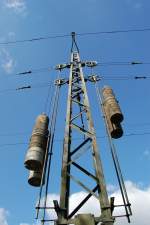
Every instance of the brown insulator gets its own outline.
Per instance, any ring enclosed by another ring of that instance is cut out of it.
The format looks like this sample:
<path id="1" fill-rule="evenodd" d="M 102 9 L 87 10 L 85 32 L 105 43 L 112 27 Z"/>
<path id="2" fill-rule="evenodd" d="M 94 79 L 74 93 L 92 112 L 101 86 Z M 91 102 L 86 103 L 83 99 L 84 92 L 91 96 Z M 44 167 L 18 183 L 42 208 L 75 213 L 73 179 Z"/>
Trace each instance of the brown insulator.
<path id="1" fill-rule="evenodd" d="M 120 138 L 123 134 L 123 130 L 120 123 L 116 123 L 114 124 L 110 119 L 108 115 L 109 112 L 107 107 L 104 107 L 105 115 L 106 120 L 108 129 L 110 134 L 112 138 L 116 139 Z"/>
<path id="2" fill-rule="evenodd" d="M 30 170 L 29 172 L 28 183 L 33 186 L 38 187 L 41 185 L 42 173 L 42 171 L 32 171 Z M 43 179 L 43 181 L 42 185 L 46 184 L 45 183 L 45 179 Z"/>
<path id="3" fill-rule="evenodd" d="M 30 170 L 38 171 L 42 170 L 45 154 L 46 149 L 47 145 L 48 133 L 48 128 L 49 118 L 44 114 L 40 114 L 42 115 L 38 116 L 34 127 L 33 130 L 29 145 L 28 151 L 26 155 L 25 161 L 24 163 L 26 168 Z"/>
<path id="4" fill-rule="evenodd" d="M 121 111 L 120 107 L 117 100 L 116 99 L 112 89 L 110 88 L 112 87 L 105 86 L 102 91 L 103 98 L 104 102 L 104 104 L 108 109 L 108 116 L 109 116 L 111 121 L 116 124 L 121 123 L 123 120 L 123 115 Z"/>

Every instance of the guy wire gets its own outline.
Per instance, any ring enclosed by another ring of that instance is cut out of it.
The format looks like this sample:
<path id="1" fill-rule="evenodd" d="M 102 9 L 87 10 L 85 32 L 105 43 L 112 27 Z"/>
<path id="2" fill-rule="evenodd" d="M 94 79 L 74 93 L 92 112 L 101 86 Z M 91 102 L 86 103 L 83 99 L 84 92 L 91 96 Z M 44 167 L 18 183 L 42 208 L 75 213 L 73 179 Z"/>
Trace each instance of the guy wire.
<path id="1" fill-rule="evenodd" d="M 48 124 L 50 124 L 49 128 L 50 126 L 49 133 L 47 143 L 46 151 L 45 155 L 43 168 L 41 181 L 40 188 L 39 196 L 38 201 L 37 208 L 36 206 L 37 211 L 36 215 L 36 219 L 38 219 L 40 206 L 42 194 L 43 187 L 43 183 L 45 176 L 47 168 L 47 163 L 49 154 L 49 150 L 52 137 L 51 133 L 52 135 L 51 129 L 52 131 L 53 116 L 55 109 L 56 106 L 55 106 L 57 94 L 57 88 L 55 88 L 55 93 L 53 96 L 52 93 L 52 86 L 50 86 L 51 88 L 48 90 L 51 92 L 51 96 L 49 93 L 49 91 L 47 97 L 46 102 L 45 113 L 47 110 L 48 105 L 48 101 L 50 98 L 49 109 L 47 113 L 48 116 L 49 114 L 50 119 L 50 123 Z M 59 78 L 59 75 L 58 76 Z"/>
<path id="2" fill-rule="evenodd" d="M 47 167 L 47 173 L 46 186 L 45 190 L 44 205 L 44 209 L 42 221 L 42 224 L 44 224 L 46 211 L 47 198 L 48 192 L 49 179 L 50 175 L 51 163 L 53 151 L 53 147 L 55 131 L 56 125 L 56 121 L 58 109 L 59 98 L 60 94 L 60 87 L 62 86 L 55 84 L 57 85 L 55 89 L 55 94 L 53 100 L 53 108 L 51 113 L 50 113 L 50 109 L 48 114 L 52 114 L 51 115 L 50 124 L 50 141 L 49 145 L 47 158 L 46 160 L 48 164 Z M 59 79 L 60 75 L 60 70 L 58 73 L 57 79 Z"/>
<path id="3" fill-rule="evenodd" d="M 44 208 L 43 218 L 42 220 L 44 225 L 45 214 L 46 212 L 47 197 L 48 193 L 49 178 L 50 176 L 51 163 L 53 151 L 54 135 L 55 135 L 56 121 L 58 109 L 59 98 L 60 94 L 60 86 L 57 86 L 56 88 L 57 90 L 55 100 L 55 104 L 53 113 L 52 117 L 52 121 L 51 125 L 52 125 L 50 129 L 51 136 L 51 140 L 50 143 L 48 157 L 49 155 L 48 163 L 48 167 L 47 165 L 48 170 L 47 172 L 46 187 L 45 191 Z"/>
<path id="4" fill-rule="evenodd" d="M 128 217 L 128 222 L 130 222 L 130 221 L 129 215 L 133 215 L 132 214 L 131 210 L 130 205 L 127 194 L 126 189 L 123 178 L 119 163 L 118 158 L 117 156 L 115 147 L 111 139 L 110 133 L 109 133 L 107 121 L 106 121 L 104 117 L 105 128 L 106 126 L 106 131 L 108 135 L 108 137 L 111 153 L 113 160 L 117 176 L 123 200 L 126 213 L 127 219 Z M 97 95 L 98 100 L 102 108 L 103 115 L 105 116 L 105 112 L 103 106 L 102 98 L 99 92 L 98 85 L 97 86 L 97 81 L 95 81 L 95 87 Z M 129 209 L 129 214 L 128 212 Z"/>

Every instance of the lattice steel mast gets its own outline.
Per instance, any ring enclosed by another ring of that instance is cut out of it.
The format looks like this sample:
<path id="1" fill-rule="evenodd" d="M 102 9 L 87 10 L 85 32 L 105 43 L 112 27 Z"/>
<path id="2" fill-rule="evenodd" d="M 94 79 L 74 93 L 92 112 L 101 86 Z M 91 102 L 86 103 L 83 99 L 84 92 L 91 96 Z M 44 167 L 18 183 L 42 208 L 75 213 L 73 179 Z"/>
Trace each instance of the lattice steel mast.
<path id="1" fill-rule="evenodd" d="M 55 69 L 60 72 L 66 68 L 70 68 L 70 74 L 69 79 L 63 79 L 59 77 L 55 81 L 56 90 L 54 95 L 52 107 L 52 112 L 50 115 L 50 126 L 49 123 L 49 117 L 45 114 L 41 114 L 37 119 L 31 137 L 28 150 L 25 161 L 25 166 L 29 171 L 30 176 L 28 182 L 33 186 L 39 186 L 40 188 L 38 205 L 36 206 L 37 212 L 36 220 L 39 218 L 39 211 L 43 210 L 42 224 L 49 222 L 54 222 L 55 225 L 65 225 L 69 224 L 80 225 L 94 225 L 98 224 L 105 225 L 113 225 L 116 217 L 127 217 L 129 224 L 130 222 L 130 217 L 132 214 L 130 201 L 129 202 L 119 162 L 114 144 L 112 138 L 116 139 L 121 137 L 123 133 L 121 123 L 123 119 L 123 115 L 121 111 L 112 89 L 107 86 L 104 87 L 101 94 L 97 83 L 102 77 L 92 74 L 86 78 L 84 75 L 82 69 L 85 66 L 92 68 L 98 64 L 94 61 L 81 61 L 80 59 L 79 50 L 75 38 L 75 34 L 73 31 L 72 36 L 71 61 L 67 64 L 58 64 Z M 123 204 L 115 205 L 114 202 L 114 197 L 108 198 L 102 165 L 96 138 L 86 86 L 87 81 L 94 82 L 99 104 L 101 107 L 111 152 L 112 157 L 123 202 Z M 60 87 L 66 83 L 68 86 L 68 94 L 66 120 L 62 158 L 61 180 L 60 201 L 54 200 L 53 202 L 54 206 L 48 206 L 47 201 L 48 189 L 54 138 L 57 114 L 58 110 Z M 70 211 L 69 203 L 70 197 L 73 192 L 71 184 L 71 180 L 74 182 L 88 193 L 83 199 L 79 199 L 76 206 Z M 90 209 L 90 213 L 80 213 L 80 210 L 92 196 L 98 201 L 99 209 L 96 216 L 92 214 L 92 209 Z M 115 207 L 125 207 L 125 214 L 112 216 Z M 46 210 L 55 210 L 58 218 L 47 218 L 46 214 Z M 44 205 L 42 198 L 44 192 Z M 86 158 L 82 159 L 83 154 Z M 45 183 L 45 192 L 43 189 Z"/>
<path id="2" fill-rule="evenodd" d="M 64 140 L 61 179 L 60 205 L 57 210 L 58 218 L 57 225 L 64 224 L 70 224 L 70 223 L 83 225 L 87 224 L 94 225 L 101 221 L 103 225 L 112 225 L 114 221 L 111 214 L 111 209 L 107 193 L 106 188 L 103 171 L 96 139 L 96 136 L 94 128 L 93 123 L 86 87 L 84 75 L 82 69 L 85 63 L 80 61 L 79 50 L 76 43 L 75 38 L 75 33 L 72 33 L 72 47 L 71 52 L 70 75 L 69 81 L 68 100 L 67 105 L 66 124 Z M 70 213 L 69 212 L 70 181 L 70 179 L 74 180 L 77 183 L 89 193 L 85 199 L 79 203 L 77 207 Z M 95 175 L 91 174 L 88 170 L 84 168 L 73 160 L 73 156 L 83 148 L 88 143 L 90 143 L 91 151 L 91 155 L 93 158 L 93 164 L 95 172 Z M 101 211 L 101 215 L 99 217 L 95 217 L 90 214 L 83 214 L 79 215 L 73 219 L 72 218 L 91 196 L 93 196 L 97 198 L 99 202 Z M 95 185 L 93 189 L 90 189 L 81 181 L 75 178 L 71 173 L 71 167 L 74 166 L 82 172 L 90 177 L 95 181 Z M 78 133 L 78 134 L 85 137 L 83 141 L 73 148 L 72 143 L 72 134 L 75 129 Z M 74 112 L 74 109 L 77 105 L 80 109 L 80 113 Z M 83 117 L 86 117 L 86 122 L 79 124 L 79 119 L 83 122 Z M 56 207 L 57 202 L 54 202 Z"/>

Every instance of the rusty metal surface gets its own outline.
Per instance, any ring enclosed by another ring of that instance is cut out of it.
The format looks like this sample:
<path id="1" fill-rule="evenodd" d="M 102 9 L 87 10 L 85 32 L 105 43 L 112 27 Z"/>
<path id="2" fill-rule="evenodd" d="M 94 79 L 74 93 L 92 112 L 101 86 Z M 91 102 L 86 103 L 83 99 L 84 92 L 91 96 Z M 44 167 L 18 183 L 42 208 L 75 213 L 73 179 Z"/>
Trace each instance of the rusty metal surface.
<path id="1" fill-rule="evenodd" d="M 103 102 L 105 107 L 107 108 L 107 115 L 110 119 L 112 123 L 121 123 L 123 120 L 123 115 L 120 108 L 119 104 L 115 97 L 115 96 L 111 87 L 107 86 L 105 86 L 102 91 L 103 98 L 104 102 Z"/>
<path id="2" fill-rule="evenodd" d="M 77 207 L 74 211 L 77 213 L 79 208 L 92 196 L 95 196 L 99 202 L 100 208 L 101 217 L 98 222 L 109 221 L 109 225 L 112 225 L 114 221 L 111 214 L 111 210 L 106 188 L 102 166 L 99 151 L 97 145 L 96 136 L 92 119 L 88 97 L 86 87 L 84 76 L 82 70 L 82 66 L 78 52 L 72 52 L 71 56 L 70 71 L 69 85 L 68 94 L 67 111 L 66 116 L 66 125 L 64 139 L 62 164 L 61 179 L 60 207 L 60 212 L 58 215 L 58 219 L 57 224 L 69 224 L 69 221 L 74 220 L 69 213 L 69 207 L 70 185 L 70 178 L 74 181 L 80 186 L 86 190 L 89 194 L 87 198 L 83 202 L 79 202 Z M 90 145 L 90 151 L 93 158 L 95 174 L 94 175 L 89 172 L 77 163 L 77 167 L 80 173 L 84 173 L 91 179 L 95 178 L 96 189 L 89 189 L 86 184 L 82 181 L 70 174 L 70 170 L 73 165 L 73 160 L 72 156 L 74 157 L 81 152 L 84 147 L 87 148 L 86 144 Z M 78 146 L 74 149 L 71 148 L 72 144 L 71 140 L 72 140 L 73 131 L 77 131 L 80 136 L 85 138 L 85 141 L 81 141 Z M 80 113 L 74 112 L 74 107 L 78 107 L 76 106 L 80 107 Z M 81 121 L 81 124 L 77 123 L 80 117 Z M 83 115 L 86 119 L 83 124 Z M 104 224 L 108 224 L 107 222 Z M 73 223 L 76 224 L 76 222 Z"/>
<path id="3" fill-rule="evenodd" d="M 31 171 L 30 169 L 29 173 L 28 182 L 31 186 L 40 187 L 41 183 L 42 175 L 42 170 L 40 171 Z M 44 185 L 45 181 L 45 178 L 44 180 L 42 185 Z"/>
<path id="4" fill-rule="evenodd" d="M 76 220 L 75 225 L 95 225 L 95 223 L 94 216 L 90 214 L 79 214 L 76 216 Z"/>
<path id="5" fill-rule="evenodd" d="M 26 156 L 25 161 L 24 163 L 26 168 L 30 170 L 38 171 L 42 170 L 45 153 L 47 144 L 48 132 L 48 128 L 49 118 L 44 114 L 42 114 L 37 117 L 34 128 L 33 129 L 32 135 L 30 139 L 29 147 Z"/>
<path id="6" fill-rule="evenodd" d="M 68 175 L 69 172 L 70 174 L 70 165 L 68 165 L 69 160 L 70 162 L 70 158 L 71 136 L 71 129 L 70 125 L 71 115 L 72 110 L 71 109 L 71 105 L 72 83 L 72 71 L 73 65 L 71 65 L 70 70 L 69 88 L 68 91 L 67 109 L 66 118 L 66 123 L 64 139 L 63 150 L 62 168 L 61 173 L 61 184 L 60 201 L 60 205 L 61 213 L 59 218 L 58 216 L 58 220 L 60 223 L 62 219 L 67 219 L 67 218 L 69 211 L 69 202 L 70 184 L 70 179 Z M 73 60 L 74 59 L 71 59 L 71 63 Z"/>
<path id="7" fill-rule="evenodd" d="M 104 104 L 104 111 L 108 127 L 110 134 L 112 138 L 116 139 L 120 138 L 123 134 L 123 130 L 120 123 L 114 123 L 110 120 L 108 106 Z"/>

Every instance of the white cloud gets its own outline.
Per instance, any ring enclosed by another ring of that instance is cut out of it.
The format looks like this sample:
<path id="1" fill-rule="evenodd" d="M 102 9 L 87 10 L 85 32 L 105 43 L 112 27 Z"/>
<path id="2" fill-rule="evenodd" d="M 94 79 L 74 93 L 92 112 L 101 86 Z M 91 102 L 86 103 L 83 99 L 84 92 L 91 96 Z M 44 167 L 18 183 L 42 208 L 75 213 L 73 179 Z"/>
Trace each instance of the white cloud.
<path id="1" fill-rule="evenodd" d="M 149 187 L 146 189 L 142 189 L 140 188 L 136 185 L 131 182 L 126 182 L 126 184 L 130 201 L 131 203 L 133 214 L 133 215 L 131 218 L 131 224 L 134 225 L 149 225 L 150 217 L 149 208 L 150 210 L 150 187 Z M 120 203 L 121 199 L 120 193 L 119 192 L 115 192 L 112 196 L 116 196 L 116 202 L 119 203 Z M 117 219 L 117 221 L 116 225 L 121 225 L 122 223 L 125 225 L 127 225 L 128 224 L 126 220 L 124 219 L 121 220 Z M 116 211 L 120 214 L 119 210 Z"/>
<path id="2" fill-rule="evenodd" d="M 130 202 L 132 206 L 133 216 L 131 216 L 131 224 L 134 225 L 149 225 L 150 217 L 149 208 L 150 210 L 150 187 L 143 189 L 130 181 L 129 180 L 126 184 Z M 100 214 L 98 201 L 93 197 L 91 197 L 91 199 L 80 209 L 79 213 L 91 213 L 97 216 Z M 71 195 L 70 200 L 70 211 L 72 211 L 78 204 L 87 194 L 88 193 L 83 192 L 79 192 Z M 122 204 L 122 199 L 119 191 L 118 189 L 110 195 L 115 197 L 115 204 Z M 53 206 L 53 200 L 55 199 L 59 200 L 59 196 L 55 194 L 50 194 L 48 197 L 48 202 L 47 206 Z M 116 225 L 120 225 L 125 224 L 123 225 L 128 225 L 127 219 L 123 218 L 119 219 L 117 217 L 115 224 Z M 120 214 L 122 213 L 122 209 L 120 208 L 116 208 L 114 212 L 115 216 L 116 214 Z M 56 215 L 54 211 L 50 214 L 48 210 L 47 212 L 49 217 L 52 218 L 56 218 Z"/>
<path id="3" fill-rule="evenodd" d="M 22 225 L 28 225 L 30 224 L 24 223 L 19 224 Z"/>
<path id="4" fill-rule="evenodd" d="M 12 73 L 14 68 L 16 64 L 15 60 L 14 60 L 8 51 L 9 50 L 7 50 L 4 48 L 3 47 L 0 51 L 0 58 L 1 66 L 4 70 L 5 72 L 9 74 Z"/>
<path id="5" fill-rule="evenodd" d="M 145 189 L 138 186 L 129 180 L 126 184 L 127 189 L 129 197 L 132 207 L 133 215 L 131 218 L 131 224 L 134 225 L 149 225 L 150 217 L 149 208 L 150 210 L 150 187 L 149 187 Z M 91 199 L 80 209 L 79 213 L 91 213 L 97 216 L 100 214 L 98 201 L 93 197 L 91 197 Z M 72 211 L 78 204 L 87 194 L 88 193 L 83 192 L 78 192 L 73 194 L 72 194 L 70 198 L 70 211 Z M 2 208 L 0 208 L 0 225 L 8 225 L 7 218 L 7 214 L 8 214 L 6 210 Z M 55 194 L 50 194 L 49 193 L 48 198 L 47 206 L 53 206 L 53 200 L 59 200 L 59 195 Z M 119 204 L 122 203 L 121 195 L 120 194 L 119 190 L 118 190 L 113 193 L 112 194 L 111 196 L 115 197 L 115 204 Z M 126 218 L 122 218 L 120 219 L 116 219 L 115 225 L 128 225 Z M 52 218 L 56 218 L 56 215 L 54 211 L 50 212 L 48 209 L 47 213 L 48 217 Z M 114 214 L 119 214 L 123 212 L 120 208 L 116 208 L 114 212 Z M 32 224 L 24 223 L 20 223 L 20 225 L 30 225 Z M 39 225 L 38 221 L 37 223 L 31 225 Z"/>
<path id="6" fill-rule="evenodd" d="M 0 208 L 0 225 L 8 225 L 7 221 L 7 217 L 8 213 L 4 208 Z"/>
<path id="7" fill-rule="evenodd" d="M 41 222 L 37 222 L 35 223 L 30 224 L 28 223 L 21 223 L 18 225 L 41 225 Z M 50 225 L 48 223 L 45 224 Z M 1 225 L 1 224 L 0 223 L 0 225 Z"/>
<path id="8" fill-rule="evenodd" d="M 117 190 L 117 186 L 110 184 L 109 185 L 108 183 L 107 188 L 108 193 L 111 193 L 116 191 Z"/>
<path id="9" fill-rule="evenodd" d="M 4 0 L 4 5 L 6 8 L 14 10 L 16 13 L 24 13 L 25 12 L 27 8 L 25 0 Z"/>

